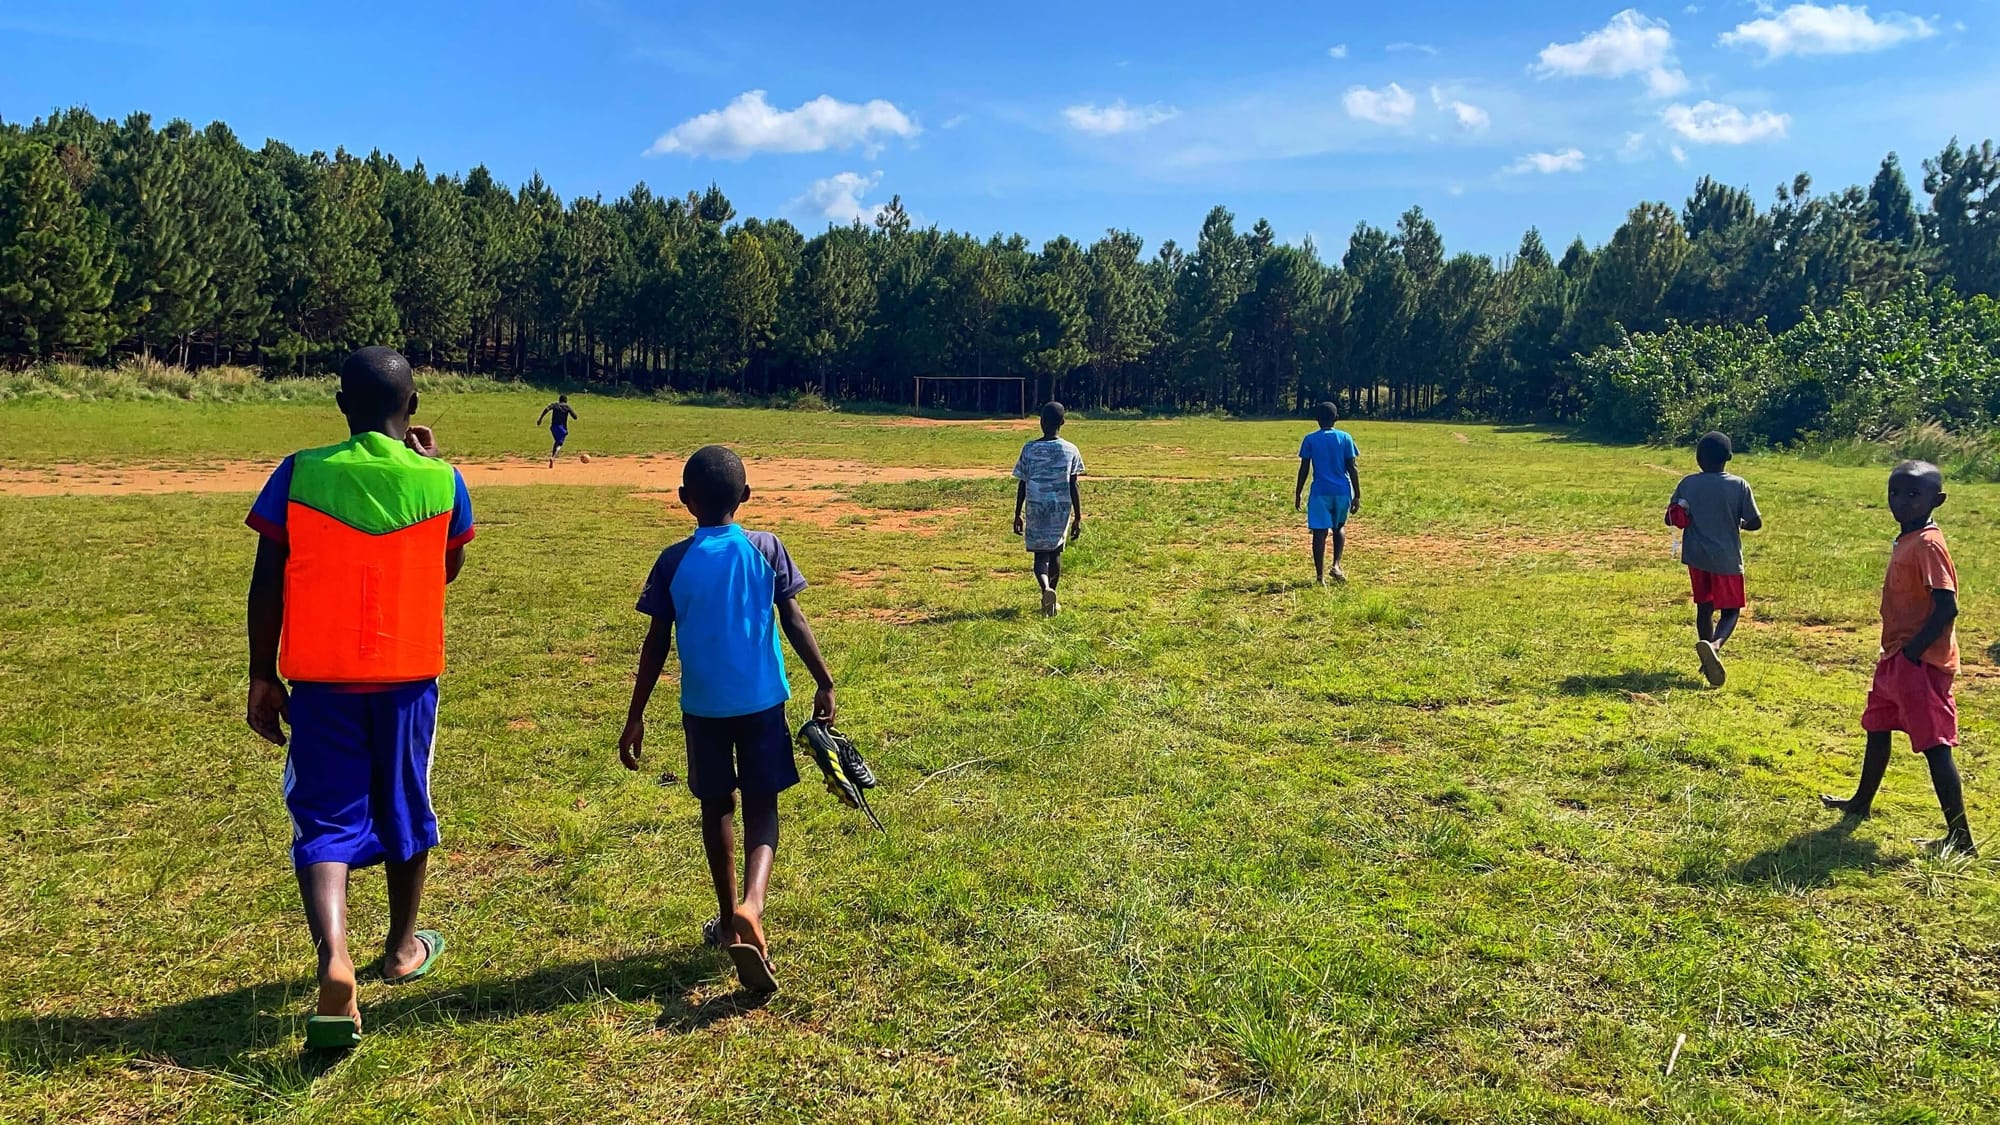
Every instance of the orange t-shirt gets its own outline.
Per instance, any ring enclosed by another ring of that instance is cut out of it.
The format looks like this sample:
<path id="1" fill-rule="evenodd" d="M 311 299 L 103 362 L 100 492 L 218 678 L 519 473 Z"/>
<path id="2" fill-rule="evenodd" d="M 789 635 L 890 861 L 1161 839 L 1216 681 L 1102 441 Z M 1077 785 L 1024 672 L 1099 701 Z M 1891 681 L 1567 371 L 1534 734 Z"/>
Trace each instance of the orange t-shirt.
<path id="1" fill-rule="evenodd" d="M 1932 590 L 1957 591 L 1955 570 L 1941 530 L 1933 524 L 1912 533 L 1905 533 L 1896 540 L 1886 573 L 1881 602 L 1882 629 L 1881 646 L 1884 656 L 1898 654 L 1919 633 L 1933 610 Z M 1955 627 L 1947 629 L 1923 655 L 1924 662 L 1956 673 L 1959 658 Z"/>

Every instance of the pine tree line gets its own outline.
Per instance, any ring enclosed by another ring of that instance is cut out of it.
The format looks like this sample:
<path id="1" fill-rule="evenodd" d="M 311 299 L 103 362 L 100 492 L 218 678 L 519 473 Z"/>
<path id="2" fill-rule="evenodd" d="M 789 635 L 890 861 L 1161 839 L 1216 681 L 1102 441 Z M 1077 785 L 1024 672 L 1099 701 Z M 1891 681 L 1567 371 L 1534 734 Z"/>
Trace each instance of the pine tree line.
<path id="1" fill-rule="evenodd" d="M 1557 260 L 1532 229 L 1508 258 L 1448 253 L 1436 225 L 1414 206 L 1390 230 L 1359 224 L 1336 263 L 1311 244 L 1284 245 L 1264 220 L 1241 232 L 1228 209 L 1214 207 L 1189 249 L 1168 241 L 1149 256 L 1137 236 L 1116 230 L 1089 244 L 915 229 L 898 198 L 865 223 L 832 227 L 809 238 L 785 220 L 741 219 L 717 187 L 673 198 L 639 185 L 617 200 L 563 200 L 538 176 L 510 191 L 480 167 L 459 178 L 380 154 L 301 154 L 275 140 L 251 151 L 223 125 L 154 127 L 144 114 L 114 123 L 75 108 L 24 127 L 0 125 L 0 355 L 19 361 L 148 353 L 182 364 L 259 363 L 274 373 L 320 370 L 350 347 L 391 340 L 430 365 L 755 396 L 811 388 L 833 399 L 907 400 L 913 375 L 1032 376 L 1036 391 L 1087 407 L 1279 411 L 1334 396 L 1358 413 L 1580 417 L 1588 390 L 1575 357 L 1668 325 L 1764 325 L 1780 333 L 1812 311 L 1950 278 L 1960 293 L 2000 292 L 2000 156 L 1990 141 L 1925 160 L 1921 208 L 1893 153 L 1870 185 L 1819 195 L 1802 174 L 1762 210 L 1747 191 L 1703 178 L 1682 207 L 1642 202 L 1602 247 L 1574 241 Z"/>

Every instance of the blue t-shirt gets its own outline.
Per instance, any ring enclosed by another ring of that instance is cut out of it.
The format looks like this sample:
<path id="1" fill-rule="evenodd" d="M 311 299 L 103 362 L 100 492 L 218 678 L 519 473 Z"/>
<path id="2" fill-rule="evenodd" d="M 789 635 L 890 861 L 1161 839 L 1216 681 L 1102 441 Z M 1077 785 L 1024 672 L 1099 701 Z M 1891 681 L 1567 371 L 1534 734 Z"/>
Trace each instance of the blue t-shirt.
<path id="1" fill-rule="evenodd" d="M 656 560 L 636 607 L 639 612 L 672 622 L 677 629 L 676 646 L 682 663 L 680 704 L 684 713 L 700 717 L 723 718 L 759 713 L 790 699 L 775 609 L 778 602 L 796 597 L 808 585 L 777 536 L 732 525 L 698 528 L 694 535 L 667 548 Z"/>
<path id="2" fill-rule="evenodd" d="M 1298 456 L 1312 465 L 1310 494 L 1314 496 L 1351 497 L 1352 487 L 1347 475 L 1348 467 L 1358 460 L 1358 451 L 1353 439 L 1346 431 L 1335 428 L 1326 428 L 1309 433 L 1302 442 Z"/>
<path id="3" fill-rule="evenodd" d="M 287 542 L 287 513 L 295 460 L 288 455 L 274 471 L 256 499 L 245 522 L 261 534 L 281 544 Z M 455 493 L 454 502 L 448 526 L 448 549 L 462 546 L 474 537 L 474 517 L 468 490 L 461 474 L 453 467 Z"/>

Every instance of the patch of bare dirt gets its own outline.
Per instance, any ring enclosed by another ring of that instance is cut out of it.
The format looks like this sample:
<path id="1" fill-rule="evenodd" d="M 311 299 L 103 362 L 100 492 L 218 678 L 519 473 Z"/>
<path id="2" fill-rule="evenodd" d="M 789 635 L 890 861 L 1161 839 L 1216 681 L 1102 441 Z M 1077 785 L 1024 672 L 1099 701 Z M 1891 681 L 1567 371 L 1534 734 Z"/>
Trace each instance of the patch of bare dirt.
<path id="1" fill-rule="evenodd" d="M 71 495 L 132 495 L 199 492 L 256 492 L 270 476 L 275 461 L 220 461 L 196 467 L 137 467 L 60 464 L 44 469 L 0 469 L 0 494 L 30 496 Z M 667 455 L 597 456 L 588 463 L 565 458 L 551 469 L 544 460 L 513 459 L 485 462 L 454 462 L 470 488 L 548 484 L 579 486 L 630 486 L 670 491 L 678 488 L 683 459 Z M 837 459 L 798 458 L 749 458 L 746 465 L 752 490 L 810 489 L 832 486 L 994 476 L 1000 471 L 991 467 L 882 466 Z"/>
<path id="2" fill-rule="evenodd" d="M 1469 443 L 1470 439 L 1465 434 L 1458 432 L 1453 432 L 1452 436 L 1454 440 L 1460 443 Z"/>
<path id="3" fill-rule="evenodd" d="M 1685 474 L 1678 470 L 1657 464 L 1647 463 L 1645 467 L 1660 473 L 1679 477 Z"/>
<path id="4" fill-rule="evenodd" d="M 530 718 L 518 718 L 508 721 L 507 730 L 515 732 L 531 732 L 538 729 L 538 724 Z"/>
<path id="5" fill-rule="evenodd" d="M 858 528 L 871 532 L 903 532 L 927 537 L 937 534 L 954 518 L 970 511 L 965 506 L 918 510 L 898 510 L 866 507 L 852 502 L 840 491 L 823 488 L 756 490 L 754 484 L 751 498 L 741 511 L 742 519 L 753 524 L 765 520 L 803 523 L 825 529 Z M 638 497 L 676 504 L 679 496 L 670 492 L 643 492 Z"/>

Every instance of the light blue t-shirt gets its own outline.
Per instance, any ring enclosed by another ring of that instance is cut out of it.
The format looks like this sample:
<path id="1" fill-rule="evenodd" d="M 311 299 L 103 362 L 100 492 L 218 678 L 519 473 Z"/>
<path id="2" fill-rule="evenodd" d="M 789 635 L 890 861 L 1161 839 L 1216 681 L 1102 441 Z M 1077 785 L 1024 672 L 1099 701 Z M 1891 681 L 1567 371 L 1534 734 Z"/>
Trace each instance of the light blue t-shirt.
<path id="1" fill-rule="evenodd" d="M 1358 450 L 1351 435 L 1337 428 L 1326 428 L 1309 433 L 1302 442 L 1299 453 L 1300 459 L 1310 461 L 1312 466 L 1311 496 L 1352 497 L 1352 487 L 1347 474 L 1349 466 L 1358 460 Z"/>
<path id="2" fill-rule="evenodd" d="M 790 698 L 775 610 L 776 603 L 794 597 L 808 585 L 776 536 L 731 525 L 698 528 L 693 536 L 664 550 L 653 568 L 636 607 L 639 612 L 672 621 L 677 629 L 676 645 L 681 661 L 681 709 L 697 717 L 724 718 L 754 714 L 784 703 Z"/>

